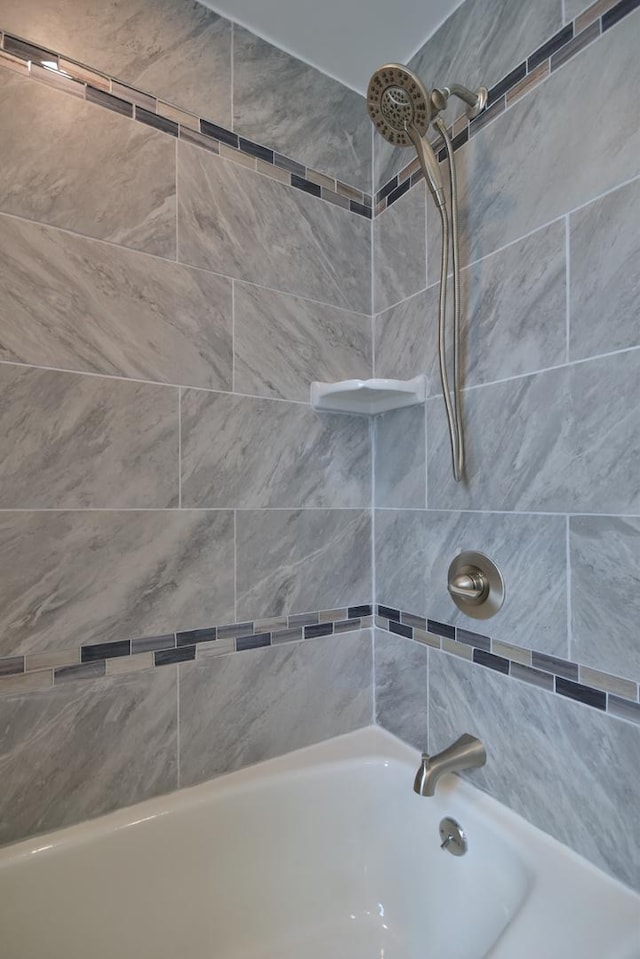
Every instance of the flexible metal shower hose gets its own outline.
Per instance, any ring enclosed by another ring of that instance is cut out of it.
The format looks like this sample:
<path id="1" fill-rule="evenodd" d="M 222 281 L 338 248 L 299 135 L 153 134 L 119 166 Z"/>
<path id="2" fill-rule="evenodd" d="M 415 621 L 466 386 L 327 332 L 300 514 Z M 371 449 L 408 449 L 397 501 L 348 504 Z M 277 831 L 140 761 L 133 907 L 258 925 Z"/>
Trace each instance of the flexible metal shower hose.
<path id="1" fill-rule="evenodd" d="M 464 442 L 461 409 L 460 340 L 460 284 L 457 187 L 454 155 L 451 141 L 443 120 L 438 118 L 435 124 L 443 137 L 449 165 L 451 231 L 445 205 L 438 204 L 442 227 L 442 246 L 438 328 L 440 376 L 449 430 L 454 480 L 461 481 L 464 471 Z M 453 276 L 453 347 L 454 401 L 452 406 L 446 360 L 446 314 L 448 261 L 450 238 L 451 240 Z"/>

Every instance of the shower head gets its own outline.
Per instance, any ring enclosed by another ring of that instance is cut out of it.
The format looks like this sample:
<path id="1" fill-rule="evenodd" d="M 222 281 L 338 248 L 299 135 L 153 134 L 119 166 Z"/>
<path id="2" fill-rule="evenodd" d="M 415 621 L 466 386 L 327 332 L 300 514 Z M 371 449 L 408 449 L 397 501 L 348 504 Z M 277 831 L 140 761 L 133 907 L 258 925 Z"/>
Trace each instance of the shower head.
<path id="1" fill-rule="evenodd" d="M 367 97 L 368 111 L 374 125 L 384 138 L 395 146 L 415 146 L 426 181 L 439 208 L 444 211 L 445 201 L 441 176 L 436 156 L 426 137 L 432 118 L 432 97 L 419 78 L 404 66 L 397 64 L 388 64 L 379 68 L 373 75 L 369 83 Z"/>
<path id="2" fill-rule="evenodd" d="M 379 68 L 373 75 L 369 83 L 367 97 L 368 111 L 372 121 L 381 135 L 392 144 L 398 146 L 412 146 L 412 141 L 407 132 L 407 126 L 414 126 L 421 137 L 427 133 L 432 117 L 431 99 L 429 93 L 419 78 L 405 67 L 398 64 L 388 64 Z"/>

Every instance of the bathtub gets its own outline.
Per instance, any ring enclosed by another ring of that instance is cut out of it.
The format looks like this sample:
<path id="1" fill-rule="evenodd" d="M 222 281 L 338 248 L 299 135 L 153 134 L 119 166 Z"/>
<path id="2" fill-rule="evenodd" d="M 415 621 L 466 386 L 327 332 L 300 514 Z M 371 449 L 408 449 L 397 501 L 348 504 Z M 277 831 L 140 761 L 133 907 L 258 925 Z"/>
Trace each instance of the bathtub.
<path id="1" fill-rule="evenodd" d="M 412 784 L 419 756 L 381 729 L 369 728 L 88 822 L 0 850 L 0 955 L 5 959 L 292 959 L 606 959 L 640 958 L 640 898 L 457 777 L 443 778 L 433 799 L 415 796 Z M 440 849 L 439 821 L 451 815 L 465 830 L 470 848 L 460 859 Z"/>

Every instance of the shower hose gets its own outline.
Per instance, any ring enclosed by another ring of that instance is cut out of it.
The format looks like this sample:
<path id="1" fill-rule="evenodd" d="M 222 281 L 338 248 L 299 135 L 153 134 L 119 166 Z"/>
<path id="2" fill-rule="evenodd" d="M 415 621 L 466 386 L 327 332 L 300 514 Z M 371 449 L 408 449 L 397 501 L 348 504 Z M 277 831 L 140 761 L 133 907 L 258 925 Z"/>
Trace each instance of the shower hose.
<path id="1" fill-rule="evenodd" d="M 458 482 L 462 479 L 464 471 L 464 441 L 461 410 L 460 342 L 460 290 L 457 185 L 454 155 L 451 141 L 443 119 L 439 118 L 434 122 L 443 139 L 449 165 L 450 207 L 450 224 L 445 203 L 438 203 L 442 229 L 442 247 L 439 304 L 438 336 L 440 377 L 449 431 L 454 479 Z M 453 284 L 453 370 L 454 384 L 452 405 L 446 359 L 446 333 L 447 289 L 449 254 L 450 244 L 452 252 Z"/>

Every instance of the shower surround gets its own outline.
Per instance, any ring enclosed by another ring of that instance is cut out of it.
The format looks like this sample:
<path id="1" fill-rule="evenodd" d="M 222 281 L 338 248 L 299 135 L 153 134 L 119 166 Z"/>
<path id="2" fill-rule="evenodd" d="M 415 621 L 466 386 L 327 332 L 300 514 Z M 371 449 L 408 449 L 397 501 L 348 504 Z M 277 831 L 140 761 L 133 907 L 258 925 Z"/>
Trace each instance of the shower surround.
<path id="1" fill-rule="evenodd" d="M 639 539 L 632 469 L 638 447 L 628 397 L 635 389 L 635 334 L 637 129 L 621 77 L 633 75 L 640 14 L 627 2 L 563 11 L 559 0 L 525 9 L 512 1 L 467 0 L 410 62 L 427 84 L 493 85 L 491 107 L 469 127 L 463 117 L 454 124 L 462 195 L 463 306 L 468 318 L 465 405 L 471 484 L 454 488 L 437 392 L 421 407 L 367 419 L 313 414 L 308 405 L 309 381 L 371 375 L 408 376 L 426 369 L 435 388 L 438 233 L 415 162 L 375 138 L 375 181 L 370 181 L 371 135 L 363 98 L 195 3 L 128 4 L 126 17 L 101 5 L 39 2 L 37 17 L 0 0 L 0 25 L 6 30 L 0 75 L 0 118 L 6 131 L 0 175 L 0 280 L 3 338 L 0 372 L 7 453 L 0 468 L 3 606 L 0 670 L 0 770 L 6 787 L 0 829 L 4 841 L 79 820 L 365 725 L 376 720 L 414 745 L 439 749 L 466 728 L 485 739 L 493 762 L 468 778 L 608 871 L 638 888 L 637 857 L 623 855 L 614 837 L 623 827 L 636 842 L 634 794 L 640 760 L 638 677 L 631 593 Z M 509 595 L 503 610 L 481 637 L 448 600 L 443 586 L 448 563 L 461 548 L 480 548 L 502 565 Z M 594 134 L 579 93 L 588 83 L 604 105 Z M 51 52 L 65 77 L 37 67 L 42 53 L 21 46 L 20 37 Z M 375 683 L 372 690 L 372 533 L 376 565 Z"/>

